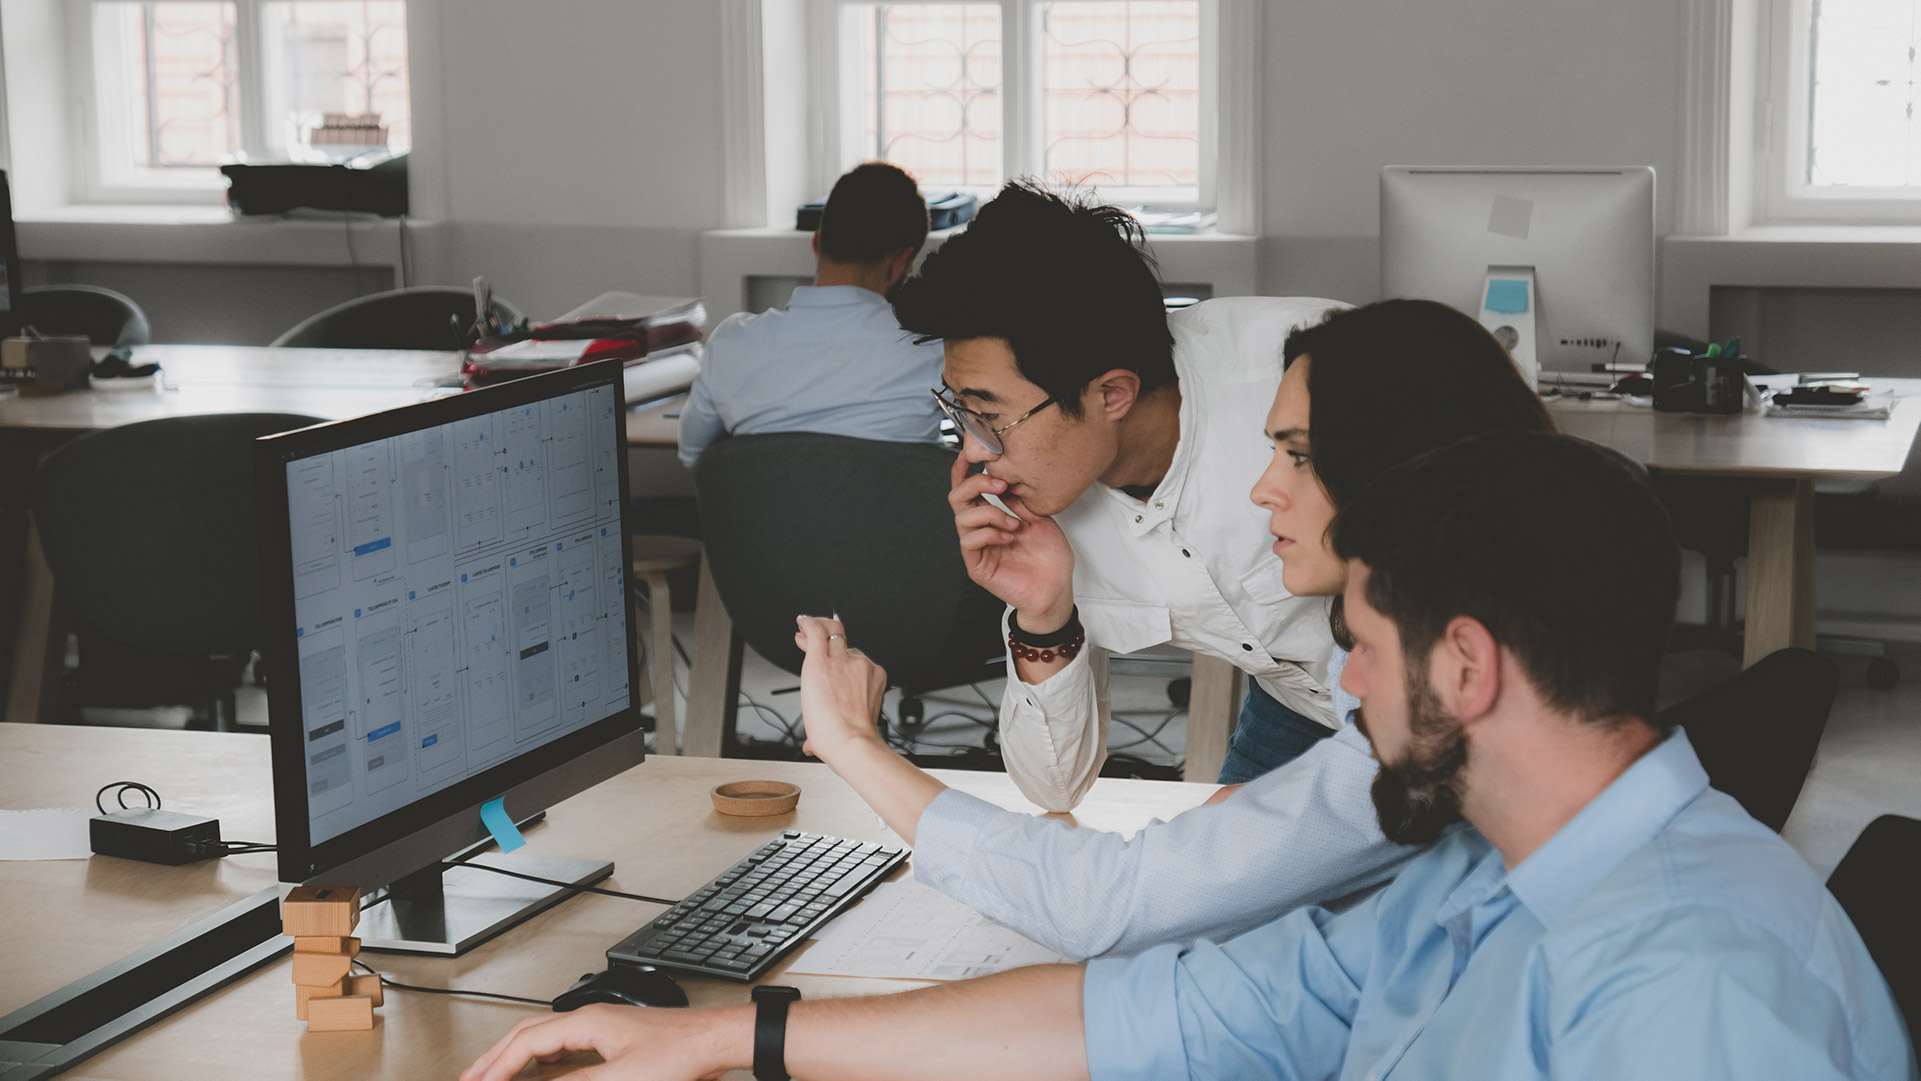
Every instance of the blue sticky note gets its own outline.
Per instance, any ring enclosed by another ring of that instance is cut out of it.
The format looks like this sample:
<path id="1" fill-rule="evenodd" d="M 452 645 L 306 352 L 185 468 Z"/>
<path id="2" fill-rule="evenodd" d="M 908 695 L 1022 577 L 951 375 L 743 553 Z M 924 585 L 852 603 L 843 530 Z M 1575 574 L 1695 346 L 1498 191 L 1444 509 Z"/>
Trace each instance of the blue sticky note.
<path id="1" fill-rule="evenodd" d="M 525 844 L 524 838 L 504 808 L 504 796 L 484 803 L 481 809 L 482 820 L 503 853 L 513 852 Z"/>
<path id="2" fill-rule="evenodd" d="M 1488 284 L 1486 308 L 1491 311 L 1505 313 L 1522 313 L 1528 311 L 1528 282 L 1524 279 L 1491 279 Z"/>

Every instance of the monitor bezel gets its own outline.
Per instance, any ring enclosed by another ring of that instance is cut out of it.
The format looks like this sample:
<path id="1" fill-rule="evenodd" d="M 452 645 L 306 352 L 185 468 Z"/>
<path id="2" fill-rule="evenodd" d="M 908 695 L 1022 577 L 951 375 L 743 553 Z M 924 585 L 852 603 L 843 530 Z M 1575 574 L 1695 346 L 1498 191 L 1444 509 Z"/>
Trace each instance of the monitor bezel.
<path id="1" fill-rule="evenodd" d="M 11 194 L 10 177 L 7 170 L 0 170 L 0 230 L 0 258 L 6 259 L 8 309 L 0 314 L 0 337 L 12 337 L 21 333 L 26 324 L 24 309 L 24 285 Z"/>
<path id="2" fill-rule="evenodd" d="M 269 664 L 268 698 L 279 878 L 282 882 L 307 883 L 351 864 L 365 880 L 353 883 L 369 889 L 416 870 L 401 856 L 412 838 L 431 833 L 446 850 L 423 859 L 440 859 L 485 831 L 479 824 L 479 805 L 519 789 L 523 794 L 552 788 L 528 784 L 544 775 L 565 773 L 589 785 L 605 770 L 578 768 L 582 759 L 626 739 L 635 755 L 622 769 L 645 760 L 640 748 L 639 665 L 632 646 L 637 632 L 631 587 L 622 575 L 627 631 L 628 707 L 327 840 L 313 842 L 308 814 L 299 664 L 272 662 L 297 656 L 290 506 L 284 465 L 290 461 L 463 420 L 595 386 L 611 386 L 618 396 L 617 427 L 623 433 L 626 407 L 622 360 L 609 360 L 559 370 L 376 413 L 263 437 L 254 443 L 263 613 L 262 654 Z M 622 568 L 632 565 L 627 445 L 622 434 L 616 456 L 621 507 Z M 514 801 L 507 809 L 517 819 L 547 808 Z M 370 859 L 392 846 L 397 860 Z"/>

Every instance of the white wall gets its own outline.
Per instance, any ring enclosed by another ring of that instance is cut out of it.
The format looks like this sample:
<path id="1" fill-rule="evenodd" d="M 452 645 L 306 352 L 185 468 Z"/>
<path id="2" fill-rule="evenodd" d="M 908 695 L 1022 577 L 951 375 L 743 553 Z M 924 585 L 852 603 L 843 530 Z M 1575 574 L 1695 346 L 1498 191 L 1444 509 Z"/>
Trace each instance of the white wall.
<path id="1" fill-rule="evenodd" d="M 1384 165 L 1653 165 L 1657 173 L 1657 233 L 1671 229 L 1681 126 L 1683 0 L 1621 0 L 1607 4 L 1535 3 L 1524 0 L 1345 0 L 1341 3 L 1270 5 L 1266 13 L 1263 290 L 1270 293 L 1331 295 L 1361 302 L 1378 296 L 1378 173 Z"/>

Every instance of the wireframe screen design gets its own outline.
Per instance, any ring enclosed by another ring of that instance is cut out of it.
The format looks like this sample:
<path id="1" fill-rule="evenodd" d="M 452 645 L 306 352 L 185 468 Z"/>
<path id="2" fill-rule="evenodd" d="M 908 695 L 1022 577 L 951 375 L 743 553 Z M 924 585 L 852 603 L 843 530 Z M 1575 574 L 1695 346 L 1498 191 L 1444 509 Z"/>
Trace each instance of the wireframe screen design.
<path id="1" fill-rule="evenodd" d="M 293 610 L 310 844 L 321 843 L 631 707 L 620 461 L 624 448 L 620 389 L 603 381 L 492 412 L 284 461 L 293 573 Z"/>

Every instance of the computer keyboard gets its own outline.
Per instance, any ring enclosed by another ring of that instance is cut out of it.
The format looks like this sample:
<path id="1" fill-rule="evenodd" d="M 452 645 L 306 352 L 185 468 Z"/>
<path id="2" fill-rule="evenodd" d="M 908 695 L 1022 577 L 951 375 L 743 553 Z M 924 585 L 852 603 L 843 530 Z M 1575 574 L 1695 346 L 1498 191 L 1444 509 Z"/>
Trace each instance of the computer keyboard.
<path id="1" fill-rule="evenodd" d="M 607 951 L 610 965 L 643 963 L 671 970 L 743 981 L 756 980 L 786 954 L 907 860 L 907 849 L 789 830 L 752 853 L 675 906 Z"/>

